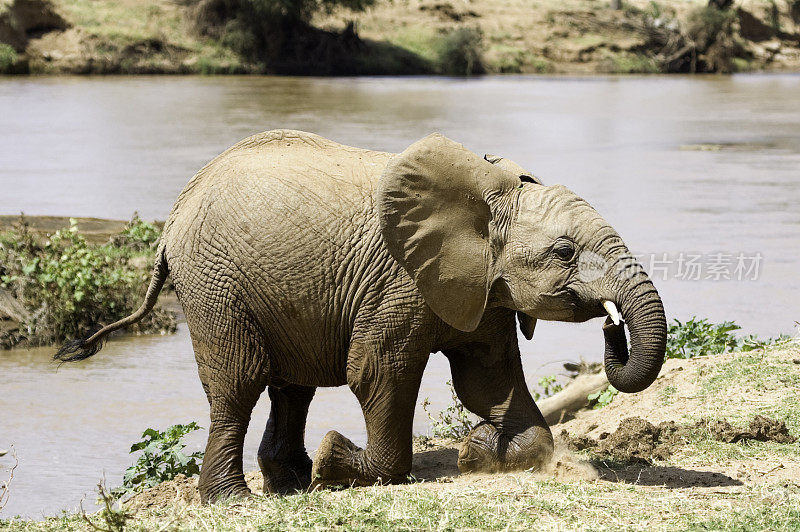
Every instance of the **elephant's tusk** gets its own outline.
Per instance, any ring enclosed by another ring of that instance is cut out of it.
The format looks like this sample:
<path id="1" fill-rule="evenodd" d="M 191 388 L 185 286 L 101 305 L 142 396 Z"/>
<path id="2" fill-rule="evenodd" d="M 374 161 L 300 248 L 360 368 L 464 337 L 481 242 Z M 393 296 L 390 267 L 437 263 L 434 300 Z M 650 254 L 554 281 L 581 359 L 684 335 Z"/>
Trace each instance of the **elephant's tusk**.
<path id="1" fill-rule="evenodd" d="M 602 304 L 604 308 L 610 317 L 614 325 L 619 325 L 621 320 L 620 315 L 616 306 L 614 303 L 608 300 L 604 300 Z"/>

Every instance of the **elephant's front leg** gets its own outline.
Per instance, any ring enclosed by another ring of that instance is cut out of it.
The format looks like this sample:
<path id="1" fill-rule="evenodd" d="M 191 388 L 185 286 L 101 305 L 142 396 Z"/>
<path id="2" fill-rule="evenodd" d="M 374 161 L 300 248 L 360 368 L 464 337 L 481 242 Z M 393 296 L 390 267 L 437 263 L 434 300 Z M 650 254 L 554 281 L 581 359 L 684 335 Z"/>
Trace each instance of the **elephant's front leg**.
<path id="1" fill-rule="evenodd" d="M 524 379 L 520 357 L 518 351 L 487 364 L 477 353 L 467 348 L 445 352 L 451 367 L 454 387 L 459 398 L 467 409 L 486 420 L 475 427 L 467 437 L 459 453 L 458 466 L 461 472 L 493 472 L 541 468 L 553 455 L 553 440 L 549 427 L 532 399 Z"/>
<path id="2" fill-rule="evenodd" d="M 412 427 L 414 410 L 421 380 L 428 356 L 427 350 L 413 353 L 370 348 L 365 344 L 354 344 L 351 348 L 350 361 L 348 365 L 348 383 L 361 404 L 367 429 L 367 449 L 360 449 L 348 439 L 336 431 L 329 432 L 323 439 L 315 455 L 312 472 L 312 483 L 318 486 L 361 486 L 405 482 L 411 470 L 412 460 Z"/>

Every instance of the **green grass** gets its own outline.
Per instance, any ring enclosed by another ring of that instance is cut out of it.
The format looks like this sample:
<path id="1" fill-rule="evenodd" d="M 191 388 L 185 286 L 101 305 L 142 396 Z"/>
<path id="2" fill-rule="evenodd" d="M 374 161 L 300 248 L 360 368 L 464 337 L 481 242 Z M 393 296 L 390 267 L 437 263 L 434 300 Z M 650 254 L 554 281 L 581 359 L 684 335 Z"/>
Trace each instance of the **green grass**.
<path id="1" fill-rule="evenodd" d="M 463 27 L 444 32 L 440 32 L 424 26 L 412 26 L 387 35 L 387 42 L 411 53 L 430 66 L 435 73 L 450 75 L 462 76 L 482 73 L 488 68 L 484 58 L 484 40 L 482 32 L 475 28 Z"/>
<path id="2" fill-rule="evenodd" d="M 201 37 L 192 31 L 182 9 L 176 5 L 165 4 L 161 5 L 130 0 L 117 1 L 103 0 L 56 0 L 56 5 L 70 23 L 79 28 L 95 41 L 95 46 L 101 55 L 117 59 L 119 73 L 131 73 L 142 69 L 156 71 L 163 70 L 165 61 L 167 70 L 174 61 L 161 52 L 150 52 L 151 57 L 120 57 L 121 52 L 126 48 L 148 42 L 159 42 L 174 50 L 181 50 L 186 56 L 186 61 L 182 63 L 181 70 L 189 73 L 212 74 L 244 73 L 253 69 L 240 56 L 227 46 L 211 39 Z M 36 64 L 36 68 L 43 69 L 48 66 Z"/>
<path id="3" fill-rule="evenodd" d="M 147 38 L 163 39 L 164 37 L 181 38 L 182 21 L 177 11 L 167 12 L 157 5 L 151 5 L 146 2 L 78 0 L 61 0 L 56 3 L 71 22 L 93 35 L 107 38 L 112 41 L 124 43 L 135 43 Z"/>
<path id="4" fill-rule="evenodd" d="M 762 350 L 751 354 L 741 354 L 728 361 L 719 364 L 700 382 L 700 397 L 718 406 L 719 410 L 732 422 L 744 423 L 757 413 L 785 421 L 791 433 L 800 435 L 800 383 L 799 366 L 790 359 L 778 359 L 765 355 Z M 800 446 L 796 445 L 796 453 L 799 458 Z"/>
<path id="5" fill-rule="evenodd" d="M 726 419 L 734 425 L 745 427 L 756 414 L 784 421 L 791 435 L 800 435 L 800 365 L 794 362 L 797 358 L 796 341 L 782 341 L 759 350 L 735 354 L 706 367 L 699 372 L 698 387 L 698 398 L 704 407 L 691 414 L 690 418 Z M 696 463 L 722 463 L 733 460 L 763 460 L 787 458 L 800 461 L 800 442 L 789 444 L 750 441 L 746 443 L 728 444 L 714 440 L 707 431 L 698 430 L 686 450 L 684 458 L 689 457 Z"/>
<path id="6" fill-rule="evenodd" d="M 674 403 L 674 397 L 678 389 L 674 386 L 668 386 L 659 392 L 659 397 L 664 405 L 668 405 Z"/>
<path id="7" fill-rule="evenodd" d="M 489 47 L 486 56 L 485 61 L 487 69 L 493 72 L 504 73 L 518 73 L 530 71 L 540 74 L 552 73 L 554 69 L 552 62 L 529 51 L 513 46 L 501 44 L 494 44 Z"/>
<path id="8" fill-rule="evenodd" d="M 800 443 L 784 444 L 772 442 L 747 441 L 734 443 L 728 443 L 717 441 L 706 431 L 698 429 L 687 442 L 687 448 L 670 460 L 668 464 L 693 464 L 707 467 L 711 465 L 722 465 L 735 461 L 748 461 L 752 460 L 761 461 L 780 460 L 785 459 L 796 460 L 800 459 Z"/>
<path id="9" fill-rule="evenodd" d="M 211 530 L 529 530 L 591 529 L 596 530 L 797 530 L 800 523 L 800 489 L 796 486 L 767 486 L 753 491 L 736 488 L 704 490 L 681 489 L 661 490 L 608 482 L 537 480 L 521 474 L 517 481 L 497 488 L 484 484 L 447 489 L 444 485 L 354 489 L 337 492 L 321 491 L 284 497 L 258 497 L 243 502 L 225 503 L 210 507 L 173 505 L 162 509 L 140 512 L 126 525 L 128 531 L 177 530 L 194 531 Z M 87 526 L 80 516 L 72 515 L 40 521 L 0 521 L 0 531 L 86 530 Z"/>
<path id="10" fill-rule="evenodd" d="M 644 55 L 626 52 L 613 53 L 609 52 L 606 57 L 606 62 L 607 68 L 610 73 L 621 74 L 648 73 L 659 73 L 661 70 L 657 63 L 652 59 Z"/>
<path id="11" fill-rule="evenodd" d="M 436 31 L 431 28 L 419 26 L 414 26 L 402 29 L 387 37 L 389 43 L 404 49 L 433 64 L 438 61 L 436 46 L 438 35 Z"/>
<path id="12" fill-rule="evenodd" d="M 11 73 L 18 57 L 16 51 L 11 46 L 4 43 L 0 43 L 0 74 Z"/>
<path id="13" fill-rule="evenodd" d="M 750 503 L 744 500 L 741 506 L 732 507 L 728 514 L 716 516 L 699 521 L 688 521 L 686 531 L 733 531 L 737 532 L 775 530 L 795 531 L 800 530 L 800 510 L 796 498 L 788 497 L 784 499 L 779 493 L 775 493 L 771 501 L 776 505 L 786 504 L 786 507 L 772 507 L 768 504 Z"/>

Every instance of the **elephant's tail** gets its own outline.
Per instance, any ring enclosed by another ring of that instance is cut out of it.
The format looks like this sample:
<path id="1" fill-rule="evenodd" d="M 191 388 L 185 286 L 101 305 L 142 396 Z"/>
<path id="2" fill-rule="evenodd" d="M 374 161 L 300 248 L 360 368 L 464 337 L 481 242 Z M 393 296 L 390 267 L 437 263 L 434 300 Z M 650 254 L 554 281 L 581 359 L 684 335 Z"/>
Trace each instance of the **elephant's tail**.
<path id="1" fill-rule="evenodd" d="M 165 252 L 165 247 L 163 243 L 159 246 L 156 256 L 156 260 L 149 287 L 146 294 L 145 300 L 139 308 L 132 314 L 118 321 L 101 328 L 89 332 L 84 338 L 67 341 L 54 356 L 54 361 L 69 362 L 83 360 L 96 354 L 102 347 L 105 337 L 112 332 L 138 322 L 152 310 L 169 273 Z"/>

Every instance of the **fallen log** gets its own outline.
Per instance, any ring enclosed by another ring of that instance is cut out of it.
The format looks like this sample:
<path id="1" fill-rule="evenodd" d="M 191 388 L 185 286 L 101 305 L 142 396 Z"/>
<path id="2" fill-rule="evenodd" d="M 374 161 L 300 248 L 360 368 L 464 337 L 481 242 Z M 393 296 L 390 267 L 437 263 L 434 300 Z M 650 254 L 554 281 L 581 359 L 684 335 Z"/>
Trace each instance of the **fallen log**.
<path id="1" fill-rule="evenodd" d="M 588 374 L 580 374 L 561 391 L 539 402 L 538 406 L 548 424 L 552 425 L 560 423 L 573 413 L 585 407 L 589 404 L 587 396 L 598 391 L 605 389 L 609 384 L 604 372 Z"/>

